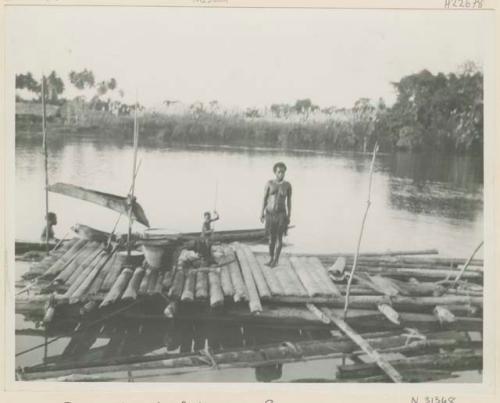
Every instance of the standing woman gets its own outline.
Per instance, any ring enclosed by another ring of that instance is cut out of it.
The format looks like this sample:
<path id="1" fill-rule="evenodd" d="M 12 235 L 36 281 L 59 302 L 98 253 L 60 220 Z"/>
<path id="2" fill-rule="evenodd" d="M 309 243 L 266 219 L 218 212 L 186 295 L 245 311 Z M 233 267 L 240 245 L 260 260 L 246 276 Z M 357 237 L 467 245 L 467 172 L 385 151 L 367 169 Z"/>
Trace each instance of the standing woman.
<path id="1" fill-rule="evenodd" d="M 266 185 L 264 195 L 261 217 L 261 222 L 265 221 L 266 231 L 269 238 L 269 248 L 270 260 L 265 264 L 271 267 L 275 267 L 278 263 L 283 243 L 282 238 L 286 235 L 291 216 L 291 204 L 292 188 L 290 183 L 284 180 L 285 173 L 287 169 L 286 165 L 282 162 L 277 162 L 273 168 L 275 179 L 269 180 Z"/>

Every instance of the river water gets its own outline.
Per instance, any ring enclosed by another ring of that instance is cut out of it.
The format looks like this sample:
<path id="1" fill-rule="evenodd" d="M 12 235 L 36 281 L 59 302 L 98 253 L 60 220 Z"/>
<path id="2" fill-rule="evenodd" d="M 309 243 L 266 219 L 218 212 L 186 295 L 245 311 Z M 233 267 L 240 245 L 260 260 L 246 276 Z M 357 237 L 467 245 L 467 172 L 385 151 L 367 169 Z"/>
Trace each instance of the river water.
<path id="1" fill-rule="evenodd" d="M 286 240 L 286 248 L 293 251 L 322 252 L 354 252 L 367 197 L 369 178 L 370 156 L 352 153 L 327 153 L 299 151 L 253 150 L 206 147 L 174 148 L 142 145 L 139 149 L 140 166 L 135 192 L 152 226 L 177 231 L 200 231 L 203 211 L 217 209 L 222 219 L 216 223 L 216 230 L 261 227 L 259 221 L 264 185 L 272 176 L 272 166 L 277 161 L 284 161 L 288 167 L 286 177 L 293 187 L 292 228 Z M 479 157 L 397 153 L 388 155 L 378 154 L 374 169 L 370 207 L 361 247 L 361 251 L 372 251 L 437 248 L 443 256 L 467 257 L 483 237 L 483 162 Z M 55 139 L 49 143 L 49 183 L 64 182 L 116 194 L 126 195 L 131 183 L 132 146 L 90 136 Z M 16 143 L 16 192 L 15 199 L 16 239 L 33 240 L 38 238 L 43 227 L 44 182 L 41 144 L 19 139 Z M 50 210 L 57 212 L 56 236 L 63 237 L 74 223 L 83 223 L 105 231 L 111 231 L 117 217 L 113 211 L 61 195 L 50 194 Z M 333 377 L 332 363 L 325 360 L 311 363 L 286 364 L 279 380 Z M 181 376 L 168 380 L 241 381 L 256 381 L 254 370 L 243 369 Z M 17 336 L 16 351 L 21 350 L 44 339 L 37 336 Z M 18 365 L 29 365 L 41 361 L 41 352 L 19 357 Z M 68 342 L 62 339 L 48 347 L 52 355 L 60 352 Z M 34 326 L 17 315 L 17 328 Z M 26 265 L 17 264 L 16 278 L 26 269 Z M 126 231 L 126 221 L 122 219 L 117 230 Z M 133 228 L 137 231 L 143 230 L 140 224 Z"/>

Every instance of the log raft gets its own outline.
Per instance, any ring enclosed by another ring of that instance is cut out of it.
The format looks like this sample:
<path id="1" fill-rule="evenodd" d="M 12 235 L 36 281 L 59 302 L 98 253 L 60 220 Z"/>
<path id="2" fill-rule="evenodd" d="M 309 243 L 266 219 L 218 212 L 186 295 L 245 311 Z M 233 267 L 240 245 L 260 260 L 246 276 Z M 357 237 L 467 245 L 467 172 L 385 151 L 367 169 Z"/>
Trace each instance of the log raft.
<path id="1" fill-rule="evenodd" d="M 168 309 L 169 315 L 175 313 L 185 318 L 187 311 L 194 318 L 193 309 L 185 311 L 184 306 L 205 307 L 210 310 L 225 306 L 221 314 L 207 317 L 220 319 L 220 315 L 227 314 L 227 318 L 236 322 L 238 315 L 245 320 L 251 318 L 241 314 L 246 309 L 248 315 L 261 314 L 254 320 L 266 322 L 266 313 L 273 312 L 274 321 L 285 321 L 295 316 L 291 312 L 308 303 L 339 310 L 345 303 L 346 279 L 342 277 L 352 263 L 352 256 L 282 255 L 278 265 L 273 268 L 265 266 L 267 255 L 253 252 L 248 245 L 238 243 L 217 245 L 218 251 L 216 265 L 201 267 L 189 266 L 183 267 L 175 261 L 174 268 L 153 269 L 139 259 L 136 266 L 126 267 L 126 253 L 116 245 L 110 252 L 100 242 L 74 239 L 43 260 L 33 265 L 33 273 L 39 280 L 29 296 L 23 295 L 17 300 L 19 309 L 34 312 L 37 306 L 44 306 L 54 292 L 57 306 L 70 303 L 84 305 L 91 301 L 93 307 L 103 306 L 129 299 L 151 299 L 161 312 L 174 301 L 176 309 Z M 351 291 L 349 318 L 357 318 L 356 312 L 367 310 L 384 323 L 379 326 L 401 326 L 419 322 L 418 315 L 422 315 L 423 326 L 438 326 L 449 328 L 480 326 L 483 305 L 482 260 L 476 258 L 455 287 L 448 287 L 446 279 L 453 279 L 465 260 L 434 257 L 429 258 L 419 255 L 405 256 L 394 255 L 360 255 L 358 277 L 354 279 Z M 295 318 L 309 322 L 319 322 L 302 312 Z M 45 272 L 39 273 L 44 266 Z M 377 325 L 375 320 L 370 326 Z"/>

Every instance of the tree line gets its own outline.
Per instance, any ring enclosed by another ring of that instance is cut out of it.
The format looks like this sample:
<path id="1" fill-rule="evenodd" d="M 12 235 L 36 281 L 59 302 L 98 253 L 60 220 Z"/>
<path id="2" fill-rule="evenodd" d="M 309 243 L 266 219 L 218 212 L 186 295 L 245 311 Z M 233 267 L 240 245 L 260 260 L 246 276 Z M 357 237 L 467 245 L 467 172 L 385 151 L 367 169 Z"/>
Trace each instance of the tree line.
<path id="1" fill-rule="evenodd" d="M 180 101 L 164 100 L 164 113 L 144 111 L 141 118 L 141 132 L 151 139 L 163 142 L 217 144 L 334 150 L 369 151 L 377 141 L 383 151 L 391 152 L 400 149 L 416 151 L 438 150 L 450 152 L 482 153 L 483 143 L 483 74 L 475 64 L 467 62 L 457 72 L 433 74 L 427 70 L 405 76 L 397 82 L 392 83 L 397 95 L 393 106 L 387 106 L 383 99 L 373 100 L 366 98 L 358 99 L 351 108 L 320 107 L 309 99 L 300 99 L 290 104 L 277 103 L 265 108 L 248 108 L 243 111 L 231 112 L 222 108 L 217 99 L 208 103 L 194 102 L 182 113 L 168 112 Z M 106 135 L 112 135 L 114 131 L 121 132 L 132 124 L 130 113 L 133 107 L 105 96 L 113 91 L 123 98 L 123 91 L 119 90 L 115 79 L 96 81 L 93 73 L 86 69 L 80 72 L 70 72 L 68 79 L 77 90 L 94 90 L 94 94 L 90 99 L 82 101 L 91 109 L 110 111 L 114 107 L 115 114 L 122 115 L 123 119 L 107 120 L 103 123 Z M 64 82 L 54 71 L 46 79 L 47 95 L 49 102 L 62 105 L 68 101 L 63 98 Z M 41 86 L 30 73 L 16 75 L 16 88 L 24 89 L 39 95 Z"/>

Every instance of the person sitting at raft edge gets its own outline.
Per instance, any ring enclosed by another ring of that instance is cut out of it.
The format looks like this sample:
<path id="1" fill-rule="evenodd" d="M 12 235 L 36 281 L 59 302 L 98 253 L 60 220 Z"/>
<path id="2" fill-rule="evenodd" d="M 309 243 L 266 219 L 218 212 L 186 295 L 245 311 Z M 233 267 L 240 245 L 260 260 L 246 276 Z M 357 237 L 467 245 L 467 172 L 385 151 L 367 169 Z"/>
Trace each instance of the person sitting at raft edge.
<path id="1" fill-rule="evenodd" d="M 215 221 L 219 220 L 220 216 L 215 210 L 213 219 L 210 212 L 204 212 L 204 220 L 202 225 L 200 249 L 201 254 L 208 264 L 214 263 L 211 253 L 211 238 L 213 231 L 211 224 Z"/>
<path id="2" fill-rule="evenodd" d="M 278 263 L 283 243 L 282 238 L 287 232 L 291 217 L 291 204 L 292 188 L 290 183 L 284 180 L 285 173 L 287 169 L 286 165 L 282 162 L 277 162 L 273 167 L 273 171 L 275 175 L 275 179 L 270 180 L 266 183 L 261 216 L 261 222 L 265 223 L 266 233 L 269 237 L 269 248 L 270 260 L 265 264 L 271 267 L 275 267 Z"/>
<path id="3" fill-rule="evenodd" d="M 58 241 L 55 237 L 53 226 L 57 225 L 57 217 L 55 213 L 51 212 L 49 212 L 46 217 L 46 227 L 45 225 L 42 232 L 40 238 L 42 242 L 46 241 L 47 234 L 48 236 L 48 241 L 51 242 L 56 242 Z M 47 232 L 47 224 L 48 226 L 48 235 Z"/>

